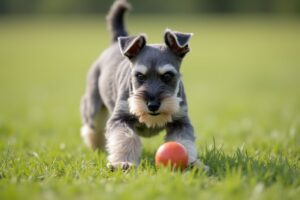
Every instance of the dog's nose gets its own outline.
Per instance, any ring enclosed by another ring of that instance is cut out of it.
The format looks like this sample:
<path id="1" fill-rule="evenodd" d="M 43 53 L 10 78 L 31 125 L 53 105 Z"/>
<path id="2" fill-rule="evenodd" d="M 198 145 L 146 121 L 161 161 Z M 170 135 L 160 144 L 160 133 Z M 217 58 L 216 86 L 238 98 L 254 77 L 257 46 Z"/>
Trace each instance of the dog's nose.
<path id="1" fill-rule="evenodd" d="M 158 110 L 160 106 L 160 103 L 156 102 L 149 101 L 151 102 L 148 102 L 147 106 L 149 110 L 149 111 L 154 112 Z"/>

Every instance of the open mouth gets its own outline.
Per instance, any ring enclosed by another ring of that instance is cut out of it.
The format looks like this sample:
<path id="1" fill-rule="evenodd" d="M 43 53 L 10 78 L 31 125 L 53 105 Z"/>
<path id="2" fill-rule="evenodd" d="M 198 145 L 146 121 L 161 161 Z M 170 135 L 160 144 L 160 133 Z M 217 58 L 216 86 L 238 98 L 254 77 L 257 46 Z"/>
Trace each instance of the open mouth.
<path id="1" fill-rule="evenodd" d="M 156 116 L 160 114 L 161 113 L 148 113 L 152 116 Z"/>

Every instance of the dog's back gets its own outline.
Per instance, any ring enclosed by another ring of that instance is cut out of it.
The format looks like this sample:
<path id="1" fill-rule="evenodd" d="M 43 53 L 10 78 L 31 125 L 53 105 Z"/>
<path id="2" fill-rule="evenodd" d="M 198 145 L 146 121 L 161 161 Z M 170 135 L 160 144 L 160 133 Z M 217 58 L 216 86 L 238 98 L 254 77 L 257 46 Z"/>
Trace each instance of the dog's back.
<path id="1" fill-rule="evenodd" d="M 112 37 L 112 43 L 100 56 L 91 67 L 88 73 L 86 91 L 81 100 L 81 104 L 80 109 L 84 126 L 81 129 L 81 135 L 87 145 L 88 146 L 94 149 L 99 148 L 104 148 L 105 142 L 104 134 L 106 121 L 109 116 L 109 112 L 112 112 L 114 107 L 117 93 L 114 84 L 116 83 L 110 80 L 115 79 L 117 74 L 116 72 L 120 63 L 125 60 L 124 56 L 121 53 L 117 41 L 118 37 L 128 35 L 124 25 L 124 20 L 123 20 L 125 12 L 129 9 L 129 4 L 124 0 L 116 0 L 112 6 L 107 16 L 107 23 L 108 29 L 111 33 Z"/>
<path id="2" fill-rule="evenodd" d="M 96 62 L 94 67 L 99 68 L 99 88 L 102 100 L 105 107 L 111 112 L 113 110 L 117 96 L 116 88 L 120 88 L 120 85 L 113 85 L 116 84 L 127 84 L 125 83 L 118 83 L 118 81 L 111 82 L 112 79 L 117 79 L 122 80 L 118 76 L 124 77 L 130 72 L 130 68 L 126 66 L 130 64 L 128 62 L 125 58 L 121 53 L 118 43 L 118 38 L 121 37 L 128 36 L 127 30 L 126 30 L 124 22 L 124 16 L 126 12 L 130 7 L 126 0 L 116 0 L 111 7 L 106 19 L 107 23 L 107 27 L 110 32 L 112 39 L 112 44 L 104 51 Z M 120 65 L 123 61 L 124 65 Z"/>

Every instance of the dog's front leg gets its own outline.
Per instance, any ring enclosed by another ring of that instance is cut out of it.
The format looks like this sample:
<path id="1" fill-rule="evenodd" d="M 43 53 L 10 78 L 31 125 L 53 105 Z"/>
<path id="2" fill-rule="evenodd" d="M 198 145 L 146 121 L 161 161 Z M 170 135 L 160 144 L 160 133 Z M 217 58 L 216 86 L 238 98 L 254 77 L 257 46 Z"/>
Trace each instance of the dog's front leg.
<path id="1" fill-rule="evenodd" d="M 132 128 L 129 123 L 116 119 L 112 115 L 112 118 L 108 121 L 107 126 L 106 139 L 107 137 L 107 145 L 106 145 L 108 153 L 108 167 L 112 169 L 120 168 L 126 170 L 132 166 L 136 167 L 139 163 L 140 156 L 141 152 L 141 142 L 139 136 L 135 134 Z"/>
<path id="2" fill-rule="evenodd" d="M 198 158 L 197 151 L 195 143 L 195 138 L 193 126 L 191 124 L 188 118 L 182 118 L 184 119 L 177 120 L 173 122 L 168 124 L 166 128 L 167 130 L 167 134 L 165 140 L 168 141 L 175 141 L 183 145 L 186 149 L 188 153 L 188 162 L 189 166 L 202 167 L 202 164 Z M 203 165 L 204 169 L 209 170 L 207 166 Z"/>

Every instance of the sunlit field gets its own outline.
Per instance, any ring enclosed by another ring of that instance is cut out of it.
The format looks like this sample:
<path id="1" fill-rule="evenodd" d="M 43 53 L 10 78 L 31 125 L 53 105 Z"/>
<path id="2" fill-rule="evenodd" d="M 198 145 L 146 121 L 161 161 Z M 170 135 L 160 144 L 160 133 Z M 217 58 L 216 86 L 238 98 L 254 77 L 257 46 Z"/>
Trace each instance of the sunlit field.
<path id="1" fill-rule="evenodd" d="M 181 68 L 188 98 L 190 116 L 196 131 L 198 152 L 201 160 L 210 166 L 210 171 L 206 173 L 194 170 L 175 172 L 154 168 L 154 154 L 159 145 L 163 143 L 164 132 L 156 137 L 143 140 L 144 147 L 141 165 L 137 170 L 124 173 L 120 171 L 110 172 L 106 167 L 106 152 L 93 152 L 85 147 L 80 137 L 79 131 L 81 124 L 79 109 L 80 98 L 84 91 L 87 71 L 90 65 L 110 42 L 103 16 L 31 17 L 21 16 L 0 18 L 0 199 L 150 199 L 298 199 L 300 195 L 300 24 L 299 18 L 271 16 L 136 16 L 129 15 L 127 26 L 131 34 L 147 33 L 149 43 L 159 43 L 163 41 L 163 33 L 165 28 L 194 33 L 190 45 L 192 50 L 186 57 Z"/>

